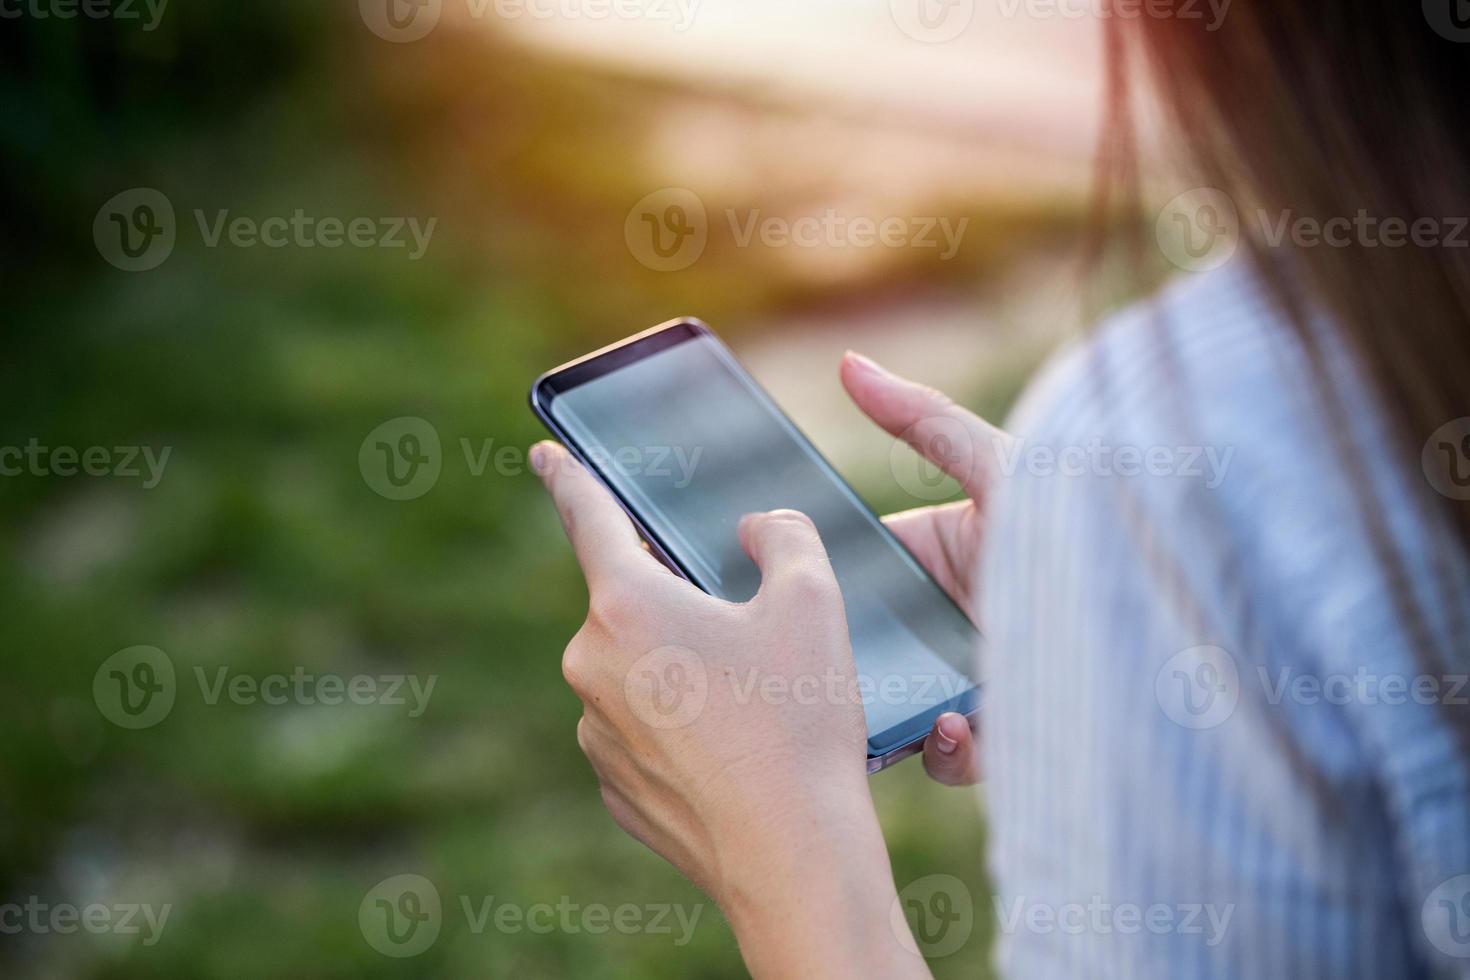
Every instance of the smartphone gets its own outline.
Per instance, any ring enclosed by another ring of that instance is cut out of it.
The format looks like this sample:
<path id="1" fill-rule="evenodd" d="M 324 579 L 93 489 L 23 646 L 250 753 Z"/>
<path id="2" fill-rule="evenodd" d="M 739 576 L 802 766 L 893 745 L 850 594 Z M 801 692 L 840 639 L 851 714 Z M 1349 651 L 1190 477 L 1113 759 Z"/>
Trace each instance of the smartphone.
<path id="1" fill-rule="evenodd" d="M 873 773 L 919 750 L 938 715 L 951 710 L 973 715 L 980 701 L 975 669 L 979 631 L 707 326 L 687 317 L 666 323 L 547 372 L 533 383 L 531 408 L 551 431 L 615 496 L 659 559 L 705 592 L 735 602 L 749 601 L 759 588 L 759 572 L 738 544 L 736 524 L 746 514 L 787 507 L 805 513 L 818 528 L 842 592 L 866 718 L 868 771 Z M 827 696 L 823 678 L 754 696 Z"/>

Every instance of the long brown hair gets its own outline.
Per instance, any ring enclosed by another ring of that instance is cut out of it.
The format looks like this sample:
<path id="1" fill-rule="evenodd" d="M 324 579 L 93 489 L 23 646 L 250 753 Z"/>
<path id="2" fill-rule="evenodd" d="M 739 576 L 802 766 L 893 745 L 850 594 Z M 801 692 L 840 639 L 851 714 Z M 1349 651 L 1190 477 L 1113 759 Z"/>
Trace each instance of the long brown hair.
<path id="1" fill-rule="evenodd" d="M 1314 365 L 1309 382 L 1334 435 L 1382 569 L 1423 669 L 1432 675 L 1465 670 L 1470 651 L 1465 622 L 1455 619 L 1437 635 L 1406 571 L 1409 558 L 1395 546 L 1344 408 L 1309 310 L 1323 310 L 1367 379 L 1392 433 L 1396 464 L 1413 473 L 1414 504 L 1444 535 L 1437 567 L 1470 554 L 1470 503 L 1435 491 L 1431 484 L 1456 475 L 1458 445 L 1446 455 L 1423 452 L 1433 432 L 1470 414 L 1470 236 L 1470 102 L 1464 95 L 1465 70 L 1470 64 L 1470 32 L 1451 17 L 1456 0 L 1387 0 L 1352 3 L 1234 0 L 1219 18 L 1182 16 L 1184 4 L 1169 4 L 1164 16 L 1105 0 L 1109 117 L 1100 160 L 1100 207 L 1106 212 L 1110 194 L 1121 193 L 1136 215 L 1139 193 L 1129 86 L 1134 59 L 1141 61 L 1200 182 L 1267 213 L 1316 219 L 1432 219 L 1442 235 L 1435 245 L 1356 242 L 1293 250 L 1287 259 L 1249 221 L 1240 221 L 1241 242 Z M 1447 708 L 1466 754 L 1470 758 L 1470 711 Z M 1439 601 L 1452 618 L 1466 597 L 1449 594 L 1448 576 L 1441 576 Z"/>

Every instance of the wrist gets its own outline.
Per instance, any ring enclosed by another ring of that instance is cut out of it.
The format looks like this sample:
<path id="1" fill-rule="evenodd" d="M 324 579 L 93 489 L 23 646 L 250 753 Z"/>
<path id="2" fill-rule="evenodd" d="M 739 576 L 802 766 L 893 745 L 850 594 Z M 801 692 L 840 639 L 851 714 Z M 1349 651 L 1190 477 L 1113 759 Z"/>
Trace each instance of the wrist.
<path id="1" fill-rule="evenodd" d="M 848 977 L 853 975 L 928 976 L 922 960 L 908 950 L 895 930 L 893 915 L 897 894 L 884 842 L 865 783 L 842 807 L 817 816 L 792 816 L 767 839 L 747 841 L 743 853 L 737 854 L 723 875 L 721 902 L 752 976 Z"/>

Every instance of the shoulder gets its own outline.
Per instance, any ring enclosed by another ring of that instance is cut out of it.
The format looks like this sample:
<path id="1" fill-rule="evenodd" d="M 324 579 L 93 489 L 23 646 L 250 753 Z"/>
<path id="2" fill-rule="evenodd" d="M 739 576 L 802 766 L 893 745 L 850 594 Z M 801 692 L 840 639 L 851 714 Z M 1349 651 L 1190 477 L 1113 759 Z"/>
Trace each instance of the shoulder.
<path id="1" fill-rule="evenodd" d="M 1059 355 L 1028 390 L 1008 424 L 1024 448 L 996 499 L 1000 540 L 1014 531 L 1023 537 L 1009 546 L 1066 562 L 1088 552 L 1113 567 L 1148 554 L 1155 576 L 1182 585 L 1222 630 L 1248 616 L 1282 652 L 1327 668 L 1361 661 L 1366 637 L 1375 637 L 1379 651 L 1368 662 L 1397 667 L 1407 644 L 1398 612 L 1384 597 L 1393 590 L 1367 516 L 1379 521 L 1414 590 L 1432 591 L 1435 528 L 1416 502 L 1424 497 L 1418 451 L 1391 438 L 1385 416 L 1332 323 L 1321 315 L 1295 326 L 1242 257 L 1217 271 L 1174 283 L 1156 297 L 1112 317 L 1086 340 Z M 1337 411 L 1329 411 L 1325 393 L 1336 399 Z M 1067 452 L 1075 465 L 1061 469 Z"/>
<path id="2" fill-rule="evenodd" d="M 1158 294 L 1106 320 L 1087 339 L 1073 344 L 1053 359 L 1023 396 L 1007 427 L 1024 438 L 1055 440 L 1091 436 L 1110 429 L 1117 434 L 1179 437 L 1191 432 L 1202 440 L 1233 441 L 1277 424 L 1281 415 L 1294 409 L 1304 364 L 1286 322 L 1243 259 L 1207 274 L 1173 282 Z"/>
<path id="3" fill-rule="evenodd" d="M 1086 338 L 1057 355 L 1032 384 L 1006 424 L 1020 446 L 996 500 L 1002 527 L 1018 523 L 1031 546 L 1049 549 L 1057 561 L 1090 547 L 1113 564 L 1149 546 L 1170 566 L 1169 576 L 1192 573 L 1194 591 L 1212 593 L 1226 549 L 1238 554 L 1275 539 L 1270 527 L 1278 521 L 1302 533 L 1297 517 L 1322 503 L 1317 491 L 1334 455 L 1302 385 L 1309 368 L 1290 328 L 1242 259 L 1219 270 L 1173 283 L 1157 295 L 1108 319 Z"/>
<path id="4" fill-rule="evenodd" d="M 1109 319 L 1087 339 L 1059 355 L 1030 388 L 1010 420 L 1010 429 L 1041 455 L 1088 446 L 1087 470 L 1077 476 L 1098 488 L 1123 488 L 1142 512 L 1180 522 L 1164 527 L 1188 536 L 1206 519 L 1220 524 L 1235 548 L 1267 544 L 1276 530 L 1308 548 L 1312 530 L 1349 517 L 1356 505 L 1348 454 L 1388 464 L 1371 467 L 1387 481 L 1379 490 L 1390 499 L 1403 498 L 1404 467 L 1396 465 L 1381 417 L 1330 324 L 1320 316 L 1304 326 L 1317 340 L 1322 364 L 1315 364 L 1301 336 L 1242 257 L 1215 272 L 1173 283 L 1156 296 Z M 1335 427 L 1320 395 L 1329 388 L 1343 401 L 1337 417 L 1349 421 L 1352 432 Z M 1035 460 L 1025 456 L 1016 483 L 1034 482 Z"/>

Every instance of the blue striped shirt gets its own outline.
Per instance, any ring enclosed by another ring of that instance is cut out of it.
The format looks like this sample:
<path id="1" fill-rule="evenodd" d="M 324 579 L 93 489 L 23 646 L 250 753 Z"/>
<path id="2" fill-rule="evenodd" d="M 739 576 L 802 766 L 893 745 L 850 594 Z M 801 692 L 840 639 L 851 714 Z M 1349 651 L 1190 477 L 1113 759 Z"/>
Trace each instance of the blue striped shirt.
<path id="1" fill-rule="evenodd" d="M 1470 791 L 1465 754 L 1446 718 L 1470 710 L 1464 679 L 1470 640 L 1454 624 L 1470 621 L 1470 570 L 1435 519 L 1409 503 L 1427 494 L 1418 458 L 1403 460 L 1329 330 L 1328 370 L 1346 396 L 1351 438 L 1440 647 L 1460 663 L 1432 672 L 1420 663 L 1364 523 L 1352 472 L 1310 385 L 1307 356 L 1239 258 L 1225 268 L 1174 287 L 1060 357 L 1027 394 L 1008 426 L 1020 439 L 993 501 L 982 571 L 985 705 L 981 720 L 1000 973 L 1007 978 L 1470 978 Z"/>

